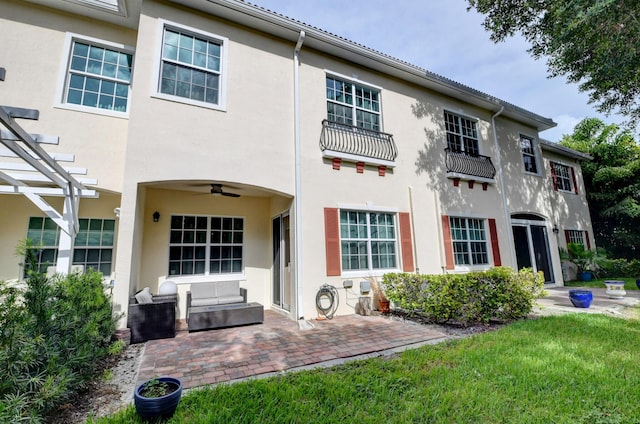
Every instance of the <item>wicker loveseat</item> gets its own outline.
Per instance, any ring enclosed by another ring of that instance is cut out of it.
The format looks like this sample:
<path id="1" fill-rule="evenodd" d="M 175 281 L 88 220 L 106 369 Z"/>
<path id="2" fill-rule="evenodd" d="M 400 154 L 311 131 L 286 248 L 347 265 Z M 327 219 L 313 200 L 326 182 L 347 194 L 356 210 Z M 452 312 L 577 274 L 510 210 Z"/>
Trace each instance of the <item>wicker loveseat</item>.
<path id="1" fill-rule="evenodd" d="M 247 304 L 247 289 L 239 287 L 239 281 L 220 281 L 218 282 L 205 282 L 192 284 L 187 294 L 187 322 L 189 331 L 227 327 L 259 323 L 263 322 L 264 316 L 264 309 L 262 305 L 254 302 Z"/>
<path id="2" fill-rule="evenodd" d="M 138 303 L 135 297 L 131 297 L 128 308 L 127 325 L 130 329 L 131 333 L 131 343 L 138 343 L 150 340 L 175 337 L 176 331 L 176 311 L 177 295 L 172 294 L 170 295 L 153 295 L 151 303 Z"/>

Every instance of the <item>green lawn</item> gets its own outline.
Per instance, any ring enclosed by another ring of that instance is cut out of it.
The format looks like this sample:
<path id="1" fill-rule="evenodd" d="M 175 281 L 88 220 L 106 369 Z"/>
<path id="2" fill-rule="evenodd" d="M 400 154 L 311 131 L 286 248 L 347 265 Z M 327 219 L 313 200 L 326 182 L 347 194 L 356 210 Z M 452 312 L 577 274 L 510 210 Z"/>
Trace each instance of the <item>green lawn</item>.
<path id="1" fill-rule="evenodd" d="M 605 279 L 594 279 L 588 282 L 582 281 L 575 281 L 565 282 L 565 286 L 572 287 L 579 287 L 602 288 L 606 288 L 604 281 L 606 280 L 610 280 L 625 281 L 625 290 L 639 290 L 635 282 L 637 280 L 634 278 L 607 278 Z"/>
<path id="2" fill-rule="evenodd" d="M 640 418 L 638 348 L 640 344 L 640 321 L 622 319 L 596 314 L 569 314 L 518 322 L 494 331 L 459 340 L 407 351 L 395 358 L 363 360 L 332 368 L 286 374 L 276 377 L 192 391 L 184 396 L 174 416 L 168 423 L 495 423 L 638 423 Z M 120 413 L 95 423 L 134 423 L 139 421 L 131 406 Z"/>

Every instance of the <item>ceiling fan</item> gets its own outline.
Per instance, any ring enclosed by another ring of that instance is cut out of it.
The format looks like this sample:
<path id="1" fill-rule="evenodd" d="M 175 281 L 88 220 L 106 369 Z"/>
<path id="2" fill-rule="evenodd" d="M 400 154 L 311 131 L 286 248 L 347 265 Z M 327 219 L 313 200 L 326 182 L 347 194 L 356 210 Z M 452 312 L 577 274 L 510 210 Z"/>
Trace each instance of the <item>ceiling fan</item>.
<path id="1" fill-rule="evenodd" d="M 222 184 L 218 184 L 214 183 L 212 184 L 211 185 L 210 194 L 215 195 L 220 195 L 229 197 L 233 197 L 235 198 L 240 197 L 240 195 L 235 193 L 231 193 L 223 191 Z"/>

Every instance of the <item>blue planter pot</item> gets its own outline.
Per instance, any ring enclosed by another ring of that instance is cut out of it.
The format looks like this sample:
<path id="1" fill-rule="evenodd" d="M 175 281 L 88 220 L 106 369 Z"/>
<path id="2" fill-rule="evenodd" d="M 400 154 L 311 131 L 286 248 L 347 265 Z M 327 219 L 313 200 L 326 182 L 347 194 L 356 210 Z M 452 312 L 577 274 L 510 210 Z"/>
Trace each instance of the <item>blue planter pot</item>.
<path id="1" fill-rule="evenodd" d="M 583 281 L 588 282 L 592 280 L 592 272 L 588 271 L 584 272 L 579 273 L 579 277 L 580 281 Z"/>
<path id="2" fill-rule="evenodd" d="M 589 308 L 590 305 L 593 299 L 593 292 L 586 290 L 569 290 L 569 296 L 570 300 L 574 307 L 581 308 Z"/>
<path id="3" fill-rule="evenodd" d="M 147 381 L 138 386 L 134 393 L 134 403 L 136 411 L 141 418 L 146 421 L 160 418 L 164 419 L 172 416 L 176 409 L 180 400 L 182 392 L 182 382 L 178 379 L 170 377 L 157 377 L 158 381 L 166 384 L 172 392 L 160 397 L 145 397 L 144 392 Z"/>
<path id="4" fill-rule="evenodd" d="M 638 288 L 639 291 L 640 289 L 640 279 L 636 279 L 636 284 Z"/>

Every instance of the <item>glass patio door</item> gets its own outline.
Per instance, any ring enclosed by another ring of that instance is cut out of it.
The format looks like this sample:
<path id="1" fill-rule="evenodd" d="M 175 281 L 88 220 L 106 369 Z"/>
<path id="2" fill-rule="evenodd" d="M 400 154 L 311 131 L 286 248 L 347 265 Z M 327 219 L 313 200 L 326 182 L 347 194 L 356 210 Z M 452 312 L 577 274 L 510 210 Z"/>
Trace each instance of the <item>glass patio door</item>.
<path id="1" fill-rule="evenodd" d="M 547 284 L 555 282 L 554 281 L 550 256 L 547 227 L 540 222 L 534 222 L 520 221 L 512 220 L 512 226 L 513 236 L 518 269 L 527 268 L 532 268 L 535 272 L 542 271 Z"/>
<path id="2" fill-rule="evenodd" d="M 284 214 L 274 218 L 272 222 L 273 256 L 273 261 L 272 268 L 273 272 L 272 279 L 273 283 L 272 292 L 272 301 L 273 305 L 290 312 L 291 298 L 291 262 L 290 239 L 290 219 L 288 214 Z"/>

